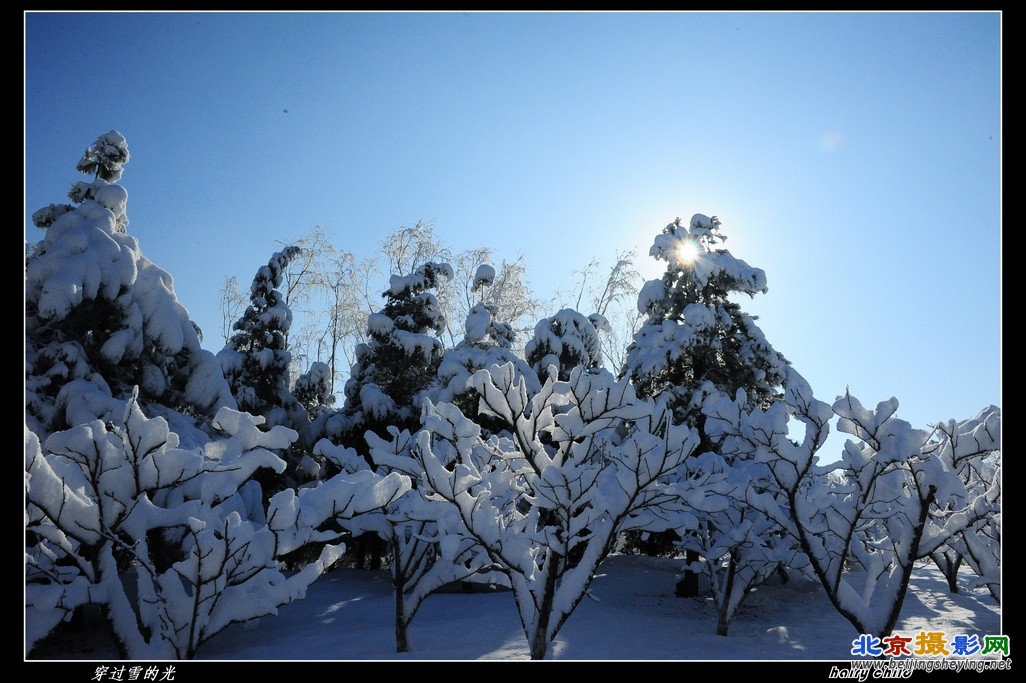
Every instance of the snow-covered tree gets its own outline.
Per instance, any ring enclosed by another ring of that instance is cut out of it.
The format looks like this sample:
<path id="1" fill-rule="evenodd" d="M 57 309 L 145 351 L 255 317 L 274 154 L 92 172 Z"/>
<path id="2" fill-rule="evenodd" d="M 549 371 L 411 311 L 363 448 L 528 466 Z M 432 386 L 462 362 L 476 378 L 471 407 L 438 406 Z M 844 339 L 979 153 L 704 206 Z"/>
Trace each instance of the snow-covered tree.
<path id="1" fill-rule="evenodd" d="M 931 510 L 931 524 L 943 526 L 949 514 L 983 494 L 990 508 L 983 507 L 981 518 L 960 532 L 930 554 L 931 558 L 946 577 L 951 592 L 958 592 L 958 572 L 964 561 L 976 575 L 969 585 L 983 585 L 1000 604 L 1000 570 L 1001 480 L 1000 451 L 994 449 L 995 439 L 990 435 L 999 431 L 1000 411 L 994 406 L 989 406 L 973 418 L 959 422 L 950 420 L 936 424 L 933 435 L 926 448 L 944 463 L 945 467 L 956 473 L 964 488 L 952 492 L 953 499 L 942 508 Z"/>
<path id="2" fill-rule="evenodd" d="M 723 504 L 708 483 L 691 482 L 685 491 L 675 474 L 699 443 L 695 431 L 672 423 L 666 404 L 637 400 L 628 381 L 615 381 L 606 370 L 587 372 L 578 366 L 566 382 L 557 380 L 554 369 L 539 392 L 529 397 L 524 377 L 510 364 L 477 371 L 470 382 L 480 397 L 480 409 L 507 423 L 503 436 L 484 437 L 480 428 L 451 404 L 425 402 L 422 428 L 408 448 L 426 498 L 447 501 L 458 513 L 464 535 L 473 538 L 509 579 L 533 660 L 543 658 L 557 634 L 585 594 L 598 565 L 611 549 L 618 533 L 631 527 L 682 526 L 686 517 L 694 521 L 690 506 L 713 508 Z M 408 458 L 389 459 L 398 470 Z"/>
<path id="3" fill-rule="evenodd" d="M 1001 556 L 1002 552 L 1001 537 L 1001 513 L 998 511 L 987 514 L 980 523 L 962 531 L 960 540 L 965 549 L 962 553 L 965 562 L 975 573 L 977 578 L 971 581 L 971 585 L 984 585 L 996 602 L 1001 603 Z M 994 497 L 995 504 L 1000 502 L 1000 485 L 998 482 Z M 998 473 L 996 482 L 1000 481 Z"/>
<path id="4" fill-rule="evenodd" d="M 379 514 L 361 516 L 342 524 L 355 536 L 365 533 L 374 533 L 389 544 L 392 556 L 391 569 L 395 601 L 395 639 L 397 652 L 409 652 L 409 628 L 425 599 L 445 586 L 474 579 L 484 583 L 509 585 L 504 574 L 492 571 L 492 562 L 476 540 L 462 532 L 457 511 L 443 501 L 430 496 L 422 485 L 423 473 L 410 455 L 411 436 L 409 431 L 389 428 L 390 441 L 369 432 L 366 436 L 374 466 L 380 474 L 399 472 L 408 474 L 414 485 L 405 494 L 391 503 Z M 352 449 L 335 446 L 325 439 L 317 445 L 316 451 L 343 472 L 360 472 L 372 467 Z"/>
<path id="5" fill-rule="evenodd" d="M 668 263 L 663 278 L 646 282 L 638 298 L 638 309 L 648 316 L 627 351 L 627 361 L 620 374 L 631 378 L 640 396 L 667 396 L 677 420 L 694 425 L 700 424 L 702 400 L 710 391 L 720 390 L 732 395 L 743 388 L 751 404 L 764 407 L 778 396 L 788 362 L 768 343 L 752 316 L 746 315 L 730 297 L 736 293 L 751 296 L 767 291 L 765 271 L 750 266 L 718 245 L 727 240 L 720 230 L 720 219 L 697 214 L 684 226 L 679 219 L 666 226 L 650 248 L 650 256 Z"/>
<path id="6" fill-rule="evenodd" d="M 656 236 L 649 255 L 668 264 L 662 279 L 646 282 L 638 298 L 638 310 L 647 316 L 627 350 L 626 361 L 620 375 L 632 378 L 639 396 L 666 397 L 677 421 L 698 429 L 703 438 L 700 450 L 717 452 L 715 445 L 704 434 L 701 404 L 707 395 L 721 390 L 732 396 L 742 388 L 751 405 L 764 407 L 777 396 L 788 362 L 770 346 L 755 321 L 730 298 L 737 294 L 752 296 L 767 291 L 766 275 L 719 246 L 727 239 L 721 232 L 719 218 L 695 214 L 687 225 L 677 219 Z M 698 578 L 693 569 L 701 563 L 698 548 L 721 549 L 744 513 L 739 502 L 728 516 L 702 524 L 698 537 L 685 539 L 687 566 L 676 591 L 682 596 L 695 596 L 698 590 Z M 715 573 L 721 558 L 704 557 L 706 569 Z M 743 535 L 751 541 L 752 528 L 770 529 L 760 520 Z M 729 568 L 741 557 L 735 552 L 728 561 Z M 725 462 L 726 466 L 747 467 L 741 463 Z M 721 535 L 721 539 L 710 538 L 709 533 Z M 674 537 L 662 537 L 662 545 Z M 724 606 L 733 600 L 725 597 Z"/>
<path id="7" fill-rule="evenodd" d="M 381 311 L 370 315 L 367 322 L 368 343 L 356 347 L 356 360 L 345 388 L 345 403 L 339 415 L 328 418 L 327 432 L 332 441 L 354 448 L 362 454 L 368 453 L 364 435 L 368 430 L 385 437 L 389 426 L 414 430 L 418 424 L 423 393 L 435 382 L 436 372 L 443 355 L 442 345 L 437 335 L 444 325 L 444 318 L 433 292 L 441 281 L 453 277 L 449 265 L 429 262 L 416 268 L 410 276 L 392 275 L 389 288 L 383 294 L 387 302 Z"/>
<path id="8" fill-rule="evenodd" d="M 515 353 L 522 353 L 523 341 L 536 320 L 534 316 L 539 304 L 527 280 L 527 271 L 523 253 L 513 260 L 503 259 L 497 266 L 492 264 L 495 255 L 491 248 L 480 247 L 453 254 L 450 262 L 454 270 L 454 277 L 440 288 L 438 298 L 446 317 L 447 325 L 442 338 L 448 347 L 455 346 L 463 331 L 460 327 L 461 321 L 465 320 L 475 306 L 484 304 L 491 312 L 492 318 L 497 324 L 508 325 L 511 332 L 511 347 Z"/>
<path id="9" fill-rule="evenodd" d="M 97 138 L 91 146 L 86 149 L 76 167 L 79 172 L 94 176 L 91 182 L 82 181 L 74 183 L 68 193 L 68 197 L 78 205 L 86 201 L 95 201 L 109 208 L 115 215 L 115 227 L 118 232 L 126 232 L 128 219 L 125 209 L 128 194 L 122 187 L 109 184 L 120 180 L 123 172 L 123 167 L 130 159 L 127 142 L 122 134 L 115 129 Z M 32 217 L 34 225 L 41 228 L 49 228 L 62 214 L 75 210 L 73 206 L 65 204 L 52 204 L 35 212 Z"/>
<path id="10" fill-rule="evenodd" d="M 893 416 L 898 406 L 896 399 L 882 402 L 874 409 L 867 409 L 848 393 L 830 406 L 814 398 L 808 384 L 792 369 L 788 369 L 785 399 L 764 409 L 752 407 L 742 389 L 733 400 L 722 394 L 708 398 L 705 407 L 707 433 L 721 441 L 721 453 L 740 458 L 749 458 L 768 466 L 776 491 L 747 490 L 747 502 L 785 527 L 796 538 L 833 606 L 861 633 L 881 637 L 889 635 L 897 621 L 915 561 L 925 558 L 988 513 L 994 501 L 992 492 L 964 498 L 962 482 L 937 454 L 926 433 Z M 825 441 L 832 415 L 839 416 L 838 428 L 856 437 L 859 441 L 847 440 L 840 462 L 818 465 L 816 453 Z M 984 420 L 985 427 L 973 430 L 976 458 L 999 448 L 999 420 Z M 806 428 L 801 443 L 790 438 L 787 425 L 793 418 Z M 779 496 L 786 498 L 786 518 L 781 512 Z"/>
<path id="11" fill-rule="evenodd" d="M 37 212 L 34 221 L 47 229 L 43 240 L 30 247 L 25 266 L 25 311 L 26 425 L 43 440 L 50 432 L 95 419 L 109 419 L 113 410 L 139 386 L 140 400 L 150 410 L 176 410 L 209 420 L 219 407 L 236 405 L 215 357 L 200 347 L 200 332 L 175 296 L 172 277 L 143 256 L 137 239 L 125 234 L 127 193 L 122 187 L 107 183 L 118 179 L 129 154 L 124 138 L 114 130 L 100 137 L 79 162 L 79 169 L 97 175 L 92 183 L 77 183 L 70 194 L 77 205 Z"/>
<path id="12" fill-rule="evenodd" d="M 287 264 L 301 253 L 299 247 L 291 246 L 274 254 L 265 266 L 259 268 L 250 286 L 250 304 L 234 325 L 235 333 L 217 356 L 241 410 L 265 417 L 270 425 L 290 425 L 299 405 L 290 392 L 289 369 L 291 355 L 287 347 L 287 335 L 291 325 L 292 313 L 279 289 Z"/>
<path id="13" fill-rule="evenodd" d="M 94 178 L 108 182 L 116 182 L 120 179 L 123 172 L 123 165 L 130 160 L 130 155 L 125 138 L 115 129 L 97 138 L 91 146 L 86 149 L 76 167 L 78 171 L 84 174 L 93 174 Z"/>
<path id="14" fill-rule="evenodd" d="M 730 466 L 711 452 L 702 466 L 715 468 L 724 481 L 723 490 L 725 503 L 722 509 L 700 513 L 696 532 L 682 534 L 679 545 L 700 558 L 691 562 L 690 570 L 708 575 L 712 598 L 717 611 L 716 634 L 727 636 L 731 621 L 751 590 L 778 573 L 801 573 L 809 564 L 797 539 L 788 532 L 789 528 L 758 508 L 748 504 L 746 498 L 752 492 L 763 492 L 763 505 L 773 505 L 772 496 L 765 493 L 770 487 L 763 472 L 765 465 L 742 461 Z"/>
<path id="15" fill-rule="evenodd" d="M 288 347 L 288 335 L 292 321 L 292 312 L 281 290 L 290 262 L 302 256 L 299 246 L 291 245 L 272 255 L 267 264 L 258 269 L 250 286 L 248 306 L 233 326 L 235 332 L 217 357 L 240 410 L 263 417 L 270 426 L 282 425 L 299 430 L 307 426 L 310 416 L 290 390 L 291 353 Z M 278 491 L 317 478 L 321 467 L 299 443 L 282 453 L 288 464 L 283 475 L 265 471 L 258 476 L 266 495 L 272 495 Z"/>
<path id="16" fill-rule="evenodd" d="M 512 364 L 518 373 L 525 377 L 528 392 L 533 395 L 541 388 L 534 370 L 512 351 L 514 332 L 510 324 L 495 321 L 495 307 L 489 304 L 479 303 L 470 309 L 466 319 L 464 337 L 454 348 L 447 350 L 438 368 L 439 387 L 432 395 L 432 401 L 453 403 L 467 416 L 474 420 L 487 431 L 491 429 L 488 416 L 477 414 L 478 396 L 468 383 L 473 374 L 492 365 Z M 484 288 L 494 277 L 495 270 L 483 265 L 478 271 L 477 279 L 479 288 Z"/>
<path id="17" fill-rule="evenodd" d="M 577 310 L 591 310 L 605 318 L 609 327 L 608 331 L 601 335 L 602 353 L 606 367 L 616 373 L 626 362 L 626 347 L 643 320 L 643 313 L 636 308 L 641 277 L 634 264 L 636 257 L 635 250 L 618 252 L 614 257 L 613 264 L 603 279 L 600 271 L 602 264 L 598 258 L 594 258 L 582 268 L 573 271 L 576 278 L 573 289 L 559 294 L 557 301 L 562 302 L 554 308 L 571 308 Z"/>
<path id="18" fill-rule="evenodd" d="M 572 309 L 562 309 L 553 316 L 540 320 L 535 327 L 533 337 L 525 346 L 526 360 L 542 381 L 548 376 L 550 366 L 555 367 L 560 380 L 567 380 L 574 369 L 580 367 L 589 370 L 601 368 L 603 364 L 599 331 L 608 329 L 608 324 L 604 317 L 598 314 L 587 317 Z"/>
<path id="19" fill-rule="evenodd" d="M 433 292 L 442 281 L 453 276 L 449 265 L 429 262 L 416 268 L 411 275 L 392 275 L 389 288 L 383 294 L 387 301 L 381 311 L 370 315 L 367 322 L 368 342 L 357 347 L 355 363 L 345 387 L 345 402 L 342 409 L 315 419 L 305 431 L 304 442 L 316 444 L 325 437 L 333 443 L 354 449 L 370 463 L 366 434 L 388 435 L 390 427 L 415 430 L 419 422 L 420 406 L 426 391 L 434 385 L 438 366 L 443 355 L 442 345 L 437 335 L 444 325 L 444 317 Z M 377 536 L 363 533 L 356 542 L 357 563 L 362 566 L 364 554 L 371 552 L 370 567 L 375 570 L 380 562 L 383 549 Z"/>
<path id="20" fill-rule="evenodd" d="M 330 367 L 326 363 L 314 361 L 307 372 L 302 374 L 296 381 L 293 390 L 294 397 L 303 407 L 311 418 L 315 419 L 318 415 L 330 410 L 335 402 L 335 397 L 332 391 L 332 375 Z"/>
<path id="21" fill-rule="evenodd" d="M 277 608 L 303 596 L 308 585 L 343 552 L 334 532 L 317 530 L 326 522 L 381 508 L 408 490 L 409 480 L 397 474 L 384 478 L 369 472 L 337 477 L 311 489 L 278 493 L 265 508 L 251 480 L 258 468 L 284 469 L 285 463 L 268 449 L 285 449 L 297 434 L 281 426 L 262 430 L 263 419 L 226 408 L 220 409 L 213 424 L 227 436 L 209 441 L 203 448 L 183 449 L 163 418 L 145 418 L 133 395 L 122 415 L 106 423 L 98 419 L 52 435 L 43 443 L 26 429 L 25 450 L 26 546 L 26 650 L 85 603 L 101 605 L 126 659 L 192 658 L 203 643 L 229 625 L 278 612 Z M 288 578 L 280 570 L 281 556 L 310 542 L 326 543 L 318 559 Z"/>

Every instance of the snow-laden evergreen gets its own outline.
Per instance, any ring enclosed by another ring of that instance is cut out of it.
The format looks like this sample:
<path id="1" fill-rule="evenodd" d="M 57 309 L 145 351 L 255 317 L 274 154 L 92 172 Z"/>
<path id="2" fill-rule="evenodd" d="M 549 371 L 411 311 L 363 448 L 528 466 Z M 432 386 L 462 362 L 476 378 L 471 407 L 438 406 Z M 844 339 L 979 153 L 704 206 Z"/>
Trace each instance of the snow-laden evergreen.
<path id="1" fill-rule="evenodd" d="M 98 175 L 87 189 L 82 182 L 73 186 L 71 196 L 78 205 L 44 211 L 47 218 L 36 223 L 47 228 L 42 241 L 30 246 L 26 260 L 25 285 L 25 328 L 26 424 L 43 440 L 50 432 L 94 419 L 108 420 L 137 385 L 142 403 L 211 418 L 219 407 L 237 405 L 213 355 L 200 347 L 200 332 L 175 296 L 172 277 L 143 256 L 138 240 L 125 233 L 127 193 L 119 186 L 106 184 L 119 178 L 129 155 L 124 138 L 114 130 L 97 140 L 80 162 L 79 169 Z"/>
<path id="2" fill-rule="evenodd" d="M 117 182 L 122 176 L 124 164 L 130 160 L 130 155 L 125 137 L 116 130 L 112 130 L 98 137 L 91 146 L 86 149 L 76 167 L 79 172 L 86 174 L 93 174 L 96 179 L 108 182 Z"/>
<path id="3" fill-rule="evenodd" d="M 524 377 L 528 393 L 533 394 L 540 390 L 541 384 L 532 368 L 511 350 L 514 339 L 514 332 L 508 323 L 499 323 L 494 320 L 494 307 L 480 303 L 472 307 L 467 317 L 464 338 L 454 348 L 447 350 L 437 370 L 439 386 L 432 396 L 432 401 L 452 403 L 458 406 L 465 415 L 472 418 L 486 430 L 490 428 L 488 415 L 480 415 L 477 409 L 479 398 L 470 385 L 470 379 L 478 371 L 494 365 L 512 364 L 517 374 Z"/>
<path id="4" fill-rule="evenodd" d="M 323 432 L 336 443 L 351 447 L 362 453 L 368 452 L 363 436 L 368 430 L 386 436 L 388 427 L 414 428 L 419 417 L 421 396 L 435 383 L 436 372 L 443 355 L 443 348 L 438 336 L 446 322 L 433 292 L 443 280 L 451 279 L 453 273 L 450 265 L 429 262 L 418 266 L 409 276 L 391 275 L 389 288 L 382 294 L 387 300 L 382 310 L 369 316 L 367 329 L 369 341 L 356 347 L 356 359 L 345 387 L 345 402 L 340 412 L 326 418 Z"/>
<path id="5" fill-rule="evenodd" d="M 472 284 L 472 291 L 476 291 L 485 287 L 489 287 L 494 284 L 496 276 L 496 269 L 488 263 L 479 265 L 475 272 Z"/>
<path id="6" fill-rule="evenodd" d="M 572 309 L 562 309 L 554 315 L 537 322 L 533 337 L 525 346 L 525 355 L 527 361 L 542 381 L 549 375 L 548 367 L 555 367 L 559 379 L 566 381 L 575 368 L 596 369 L 603 366 L 600 340 L 597 327 L 608 326 L 608 322 L 601 316 L 597 315 L 590 318 Z"/>
<path id="7" fill-rule="evenodd" d="M 701 404 L 706 396 L 721 390 L 732 396 L 742 388 L 753 406 L 765 406 L 777 397 L 788 361 L 769 344 L 755 322 L 731 297 L 738 294 L 750 296 L 767 291 L 766 275 L 719 246 L 725 241 L 718 218 L 695 214 L 687 225 L 677 219 L 656 236 L 648 253 L 667 264 L 663 278 L 645 283 L 638 296 L 638 310 L 647 316 L 628 349 L 622 375 L 631 378 L 639 395 L 664 397 L 673 409 L 675 419 L 697 429 L 702 439 L 700 450 L 721 456 L 715 467 L 732 482 L 731 506 L 704 516 L 695 531 L 676 530 L 648 541 L 658 552 L 670 541 L 685 549 L 687 562 L 676 592 L 683 597 L 697 596 L 699 571 L 708 574 L 718 612 L 717 632 L 725 635 L 731 619 L 749 590 L 782 566 L 803 564 L 799 552 L 782 539 L 782 530 L 768 517 L 746 505 L 743 493 L 766 475 L 744 459 L 723 456 L 705 432 Z"/>
<path id="8" fill-rule="evenodd" d="M 764 405 L 778 394 L 788 362 L 768 342 L 752 317 L 744 313 L 730 297 L 734 293 L 752 296 L 767 291 L 766 274 L 717 246 L 727 239 L 721 232 L 718 218 L 696 214 L 686 226 L 679 220 L 666 226 L 655 239 L 649 254 L 668 265 L 662 279 L 646 282 L 639 295 L 637 308 L 648 316 L 628 348 L 626 365 L 620 374 L 631 378 L 641 396 L 668 396 L 677 420 L 697 424 L 704 394 L 712 388 L 734 393 L 738 388 L 744 388 L 753 405 Z"/>
<path id="9" fill-rule="evenodd" d="M 84 174 L 93 176 L 93 180 L 89 182 L 80 181 L 73 184 L 67 196 L 78 205 L 90 199 L 110 209 L 114 213 L 116 229 L 120 232 L 125 232 L 128 224 L 126 209 L 127 201 L 127 193 L 122 187 L 110 184 L 120 180 L 124 166 L 130 159 L 127 142 L 120 132 L 113 130 L 102 135 L 85 150 L 75 169 Z M 33 224 L 41 228 L 46 228 L 53 224 L 60 216 L 75 208 L 66 204 L 51 204 L 33 213 Z"/>
<path id="10" fill-rule="evenodd" d="M 291 355 L 287 347 L 287 338 L 292 320 L 292 313 L 278 289 L 281 285 L 283 274 L 289 262 L 300 254 L 300 248 L 292 246 L 272 255 L 268 263 L 258 269 L 250 288 L 250 303 L 242 316 L 234 325 L 236 332 L 217 356 L 241 410 L 265 417 L 269 424 L 290 426 L 297 421 L 301 407 L 289 390 L 289 366 Z"/>
<path id="11" fill-rule="evenodd" d="M 336 399 L 332 391 L 332 376 L 330 366 L 324 362 L 314 361 L 310 366 L 307 372 L 298 377 L 293 388 L 293 396 L 307 412 L 311 419 L 315 419 L 319 415 L 331 409 Z"/>

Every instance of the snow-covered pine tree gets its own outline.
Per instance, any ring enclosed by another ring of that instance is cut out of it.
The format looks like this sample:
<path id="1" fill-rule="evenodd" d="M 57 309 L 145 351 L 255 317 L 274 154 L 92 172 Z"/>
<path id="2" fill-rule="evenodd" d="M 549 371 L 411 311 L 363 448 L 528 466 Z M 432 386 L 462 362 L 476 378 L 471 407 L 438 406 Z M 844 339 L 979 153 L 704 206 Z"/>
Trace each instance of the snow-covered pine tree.
<path id="1" fill-rule="evenodd" d="M 639 396 L 666 397 L 677 421 L 697 428 L 702 436 L 700 451 L 717 451 L 716 446 L 704 434 L 703 398 L 719 390 L 732 397 L 741 388 L 752 406 L 765 407 L 778 396 L 787 365 L 786 359 L 772 348 L 755 322 L 731 297 L 737 294 L 754 295 L 767 290 L 765 272 L 742 261 L 720 246 L 727 238 L 721 233 L 719 218 L 696 214 L 687 225 L 678 218 L 662 230 L 650 249 L 650 255 L 668 264 L 662 279 L 646 282 L 640 293 L 637 308 L 648 316 L 629 346 L 621 376 L 630 377 Z M 692 538 L 688 552 L 688 566 L 677 589 L 681 596 L 694 596 L 698 590 L 697 576 L 692 570 L 698 558 L 697 547 L 721 547 L 708 539 Z M 729 533 L 732 523 L 725 519 L 703 526 Z M 657 548 L 672 538 L 672 534 L 653 543 Z M 720 558 L 704 558 L 709 562 L 718 562 Z"/>
<path id="2" fill-rule="evenodd" d="M 115 129 L 101 136 L 89 147 L 85 151 L 75 169 L 84 174 L 93 174 L 94 178 L 107 182 L 115 182 L 120 180 L 123 170 L 123 165 L 130 160 L 130 155 L 125 138 Z"/>
<path id="3" fill-rule="evenodd" d="M 308 371 L 298 377 L 293 388 L 293 394 L 311 418 L 330 411 L 335 402 L 336 398 L 332 392 L 332 375 L 330 366 L 324 362 L 314 361 Z"/>
<path id="4" fill-rule="evenodd" d="M 236 405 L 214 355 L 200 347 L 200 332 L 175 297 L 172 277 L 143 256 L 137 240 L 127 234 L 127 192 L 116 182 L 130 156 L 124 136 L 112 130 L 98 138 L 79 161 L 78 170 L 94 175 L 93 181 L 76 183 L 68 194 L 76 205 L 51 205 L 33 214 L 34 224 L 47 231 L 42 241 L 30 246 L 26 259 L 25 294 L 26 425 L 43 440 L 52 431 L 120 413 L 122 402 L 138 385 L 140 401 L 148 410 L 172 410 L 210 419 L 220 407 Z"/>
<path id="5" fill-rule="evenodd" d="M 73 184 L 67 195 L 77 205 L 89 200 L 96 201 L 114 211 L 116 227 L 119 232 L 126 232 L 128 219 L 124 210 L 128 194 L 119 186 L 109 185 L 121 179 L 124 165 L 131 159 L 127 142 L 122 134 L 115 129 L 100 136 L 83 154 L 76 167 L 79 172 L 94 176 L 91 182 L 80 181 Z M 52 204 L 35 212 L 32 217 L 33 223 L 40 228 L 47 228 L 60 216 L 74 209 L 74 206 L 66 204 Z"/>
<path id="6" fill-rule="evenodd" d="M 308 433 L 308 442 L 325 436 L 333 443 L 352 448 L 370 463 L 369 447 L 365 435 L 370 432 L 387 439 L 390 428 L 415 431 L 419 428 L 422 398 L 437 381 L 436 374 L 443 355 L 443 345 L 437 336 L 444 327 L 445 320 L 434 292 L 443 280 L 453 278 L 452 268 L 446 263 L 428 262 L 416 267 L 410 275 L 391 275 L 389 289 L 381 294 L 387 300 L 382 310 L 369 316 L 367 326 L 368 342 L 358 345 L 355 351 L 356 359 L 344 390 L 345 402 L 341 410 L 312 423 Z M 378 568 L 383 550 L 379 537 L 365 534 L 356 541 L 356 565 L 363 566 L 366 553 L 370 553 L 370 569 Z"/>
<path id="7" fill-rule="evenodd" d="M 345 402 L 338 419 L 329 419 L 328 433 L 332 440 L 355 449 L 362 454 L 369 453 L 364 434 L 369 430 L 385 438 L 389 426 L 416 431 L 419 425 L 422 394 L 435 382 L 438 366 L 443 356 L 443 347 L 437 335 L 444 326 L 444 318 L 433 291 L 441 281 L 452 277 L 452 268 L 447 264 L 429 262 L 419 266 L 409 276 L 391 275 L 389 289 L 382 294 L 387 300 L 381 311 L 368 317 L 368 343 L 359 345 L 356 350 L 357 358 L 345 387 Z"/>
<path id="8" fill-rule="evenodd" d="M 697 424 L 701 419 L 701 397 L 710 387 L 733 395 L 737 389 L 744 389 L 753 405 L 765 406 L 778 397 L 788 361 L 768 343 L 755 321 L 730 298 L 736 294 L 754 295 L 767 292 L 765 272 L 736 258 L 727 250 L 717 247 L 727 239 L 721 232 L 719 218 L 696 214 L 686 226 L 678 219 L 665 227 L 650 249 L 650 255 L 668 264 L 662 279 L 646 282 L 639 296 L 638 306 L 648 317 L 628 348 L 627 361 L 620 375 L 630 376 L 641 396 L 660 396 L 668 393 L 676 420 Z"/>
<path id="9" fill-rule="evenodd" d="M 559 380 L 566 381 L 574 368 L 581 367 L 587 370 L 595 370 L 603 366 L 599 330 L 608 330 L 608 323 L 602 315 L 596 314 L 587 317 L 575 310 L 566 308 L 561 310 L 551 317 L 542 319 L 535 327 L 533 337 L 525 346 L 526 361 L 535 371 L 540 381 L 547 379 L 549 366 L 556 367 Z"/>
<path id="10" fill-rule="evenodd" d="M 234 324 L 235 333 L 216 356 L 241 410 L 263 417 L 270 426 L 286 426 L 301 431 L 309 422 L 309 413 L 289 389 L 291 354 L 288 348 L 288 334 L 292 321 L 292 312 L 280 289 L 289 262 L 301 255 L 301 247 L 290 245 L 272 255 L 267 264 L 258 268 L 250 288 L 250 302 L 243 314 Z M 316 478 L 322 469 L 301 443 L 296 443 L 280 454 L 288 465 L 284 473 L 280 475 L 269 470 L 262 471 L 258 476 L 266 497 Z M 308 399 L 311 388 L 305 382 L 303 388 Z"/>
<path id="11" fill-rule="evenodd" d="M 217 356 L 241 410 L 265 417 L 270 425 L 291 425 L 294 416 L 301 407 L 289 391 L 289 366 L 291 355 L 287 347 L 287 335 L 292 319 L 292 313 L 279 290 L 284 271 L 290 260 L 300 255 L 299 247 L 289 246 L 273 255 L 266 265 L 259 267 L 250 288 L 250 303 L 240 319 L 234 325 L 235 333 Z"/>
<path id="12" fill-rule="evenodd" d="M 308 370 L 297 378 L 292 390 L 292 394 L 303 410 L 299 412 L 306 416 L 304 420 L 301 415 L 294 415 L 293 426 L 300 434 L 300 438 L 293 444 L 289 457 L 295 467 L 296 483 L 315 480 L 325 473 L 323 459 L 313 451 L 327 418 L 333 414 L 336 398 L 332 390 L 333 383 L 331 366 L 325 362 L 314 361 Z"/>
<path id="13" fill-rule="evenodd" d="M 439 385 L 431 397 L 433 402 L 449 402 L 459 407 L 462 413 L 474 420 L 487 431 L 491 433 L 491 419 L 478 410 L 479 395 L 468 385 L 469 378 L 477 371 L 491 366 L 512 363 L 517 373 L 524 376 L 529 394 L 537 393 L 541 386 L 534 371 L 512 350 L 515 340 L 515 332 L 510 323 L 496 321 L 497 307 L 493 304 L 485 303 L 488 299 L 488 291 L 495 281 L 496 270 L 488 264 L 482 264 L 476 270 L 471 291 L 481 299 L 471 307 L 466 319 L 464 337 L 455 347 L 447 351 L 438 368 Z"/>

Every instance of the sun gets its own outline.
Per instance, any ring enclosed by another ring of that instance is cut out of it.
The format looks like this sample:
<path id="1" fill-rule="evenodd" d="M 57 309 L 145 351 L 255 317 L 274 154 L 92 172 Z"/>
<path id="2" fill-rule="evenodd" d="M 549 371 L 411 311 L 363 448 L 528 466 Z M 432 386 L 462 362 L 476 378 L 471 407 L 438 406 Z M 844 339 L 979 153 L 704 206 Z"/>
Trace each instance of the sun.
<path id="1" fill-rule="evenodd" d="M 699 249 L 696 243 L 688 238 L 679 243 L 675 251 L 677 261 L 682 265 L 691 265 L 699 255 Z"/>

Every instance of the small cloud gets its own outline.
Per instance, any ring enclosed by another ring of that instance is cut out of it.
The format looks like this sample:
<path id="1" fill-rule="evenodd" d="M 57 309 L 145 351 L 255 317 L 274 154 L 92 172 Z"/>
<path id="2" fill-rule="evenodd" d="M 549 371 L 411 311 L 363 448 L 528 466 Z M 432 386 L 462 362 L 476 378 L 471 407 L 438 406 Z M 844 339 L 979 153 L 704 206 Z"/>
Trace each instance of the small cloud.
<path id="1" fill-rule="evenodd" d="M 842 146 L 844 139 L 843 135 L 837 131 L 829 131 L 821 134 L 817 140 L 817 147 L 822 151 L 827 152 L 831 152 Z"/>

